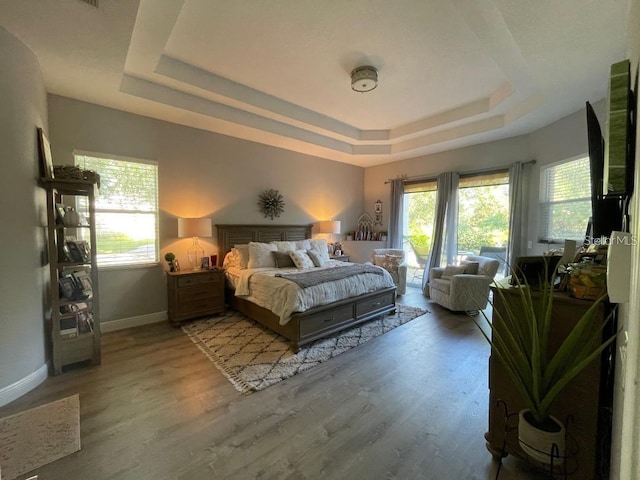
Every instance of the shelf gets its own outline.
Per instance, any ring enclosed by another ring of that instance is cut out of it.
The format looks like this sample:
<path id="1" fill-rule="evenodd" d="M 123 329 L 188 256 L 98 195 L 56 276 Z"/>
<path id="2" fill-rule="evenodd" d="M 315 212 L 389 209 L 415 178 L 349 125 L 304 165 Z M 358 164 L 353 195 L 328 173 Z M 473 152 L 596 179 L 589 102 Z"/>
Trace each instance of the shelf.
<path id="1" fill-rule="evenodd" d="M 51 363 L 53 374 L 60 374 L 66 366 L 76 363 L 89 361 L 94 364 L 99 364 L 101 360 L 101 340 L 99 306 L 97 295 L 99 288 L 96 250 L 95 207 L 95 184 L 82 180 L 55 179 L 42 182 L 47 194 L 48 248 L 49 253 L 51 322 L 48 326 L 51 342 Z M 88 224 L 76 225 L 64 225 L 60 220 L 60 205 L 73 206 L 83 205 L 82 213 Z M 80 292 L 80 286 L 87 294 L 86 298 L 69 299 L 60 295 L 60 280 L 69 273 L 75 273 L 80 284 L 64 284 L 69 296 Z M 75 240 L 75 257 L 70 257 L 68 249 L 71 239 Z M 82 261 L 66 261 L 67 258 L 82 258 Z M 78 305 L 74 312 L 72 305 Z"/>

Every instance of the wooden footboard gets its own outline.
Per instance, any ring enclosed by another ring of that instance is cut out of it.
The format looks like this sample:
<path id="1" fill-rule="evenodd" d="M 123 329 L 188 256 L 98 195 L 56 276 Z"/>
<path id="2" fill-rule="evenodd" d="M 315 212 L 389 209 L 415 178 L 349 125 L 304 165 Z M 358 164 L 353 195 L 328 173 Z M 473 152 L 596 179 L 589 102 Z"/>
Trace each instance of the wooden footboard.
<path id="1" fill-rule="evenodd" d="M 227 291 L 227 299 L 230 306 L 290 340 L 292 343 L 291 347 L 294 352 L 298 351 L 300 346 L 307 344 L 320 338 L 326 337 L 381 315 L 395 312 L 395 287 L 391 287 L 310 309 L 305 312 L 294 313 L 287 324 L 281 326 L 278 316 L 266 309 L 241 298 L 234 296 L 233 291 Z"/>

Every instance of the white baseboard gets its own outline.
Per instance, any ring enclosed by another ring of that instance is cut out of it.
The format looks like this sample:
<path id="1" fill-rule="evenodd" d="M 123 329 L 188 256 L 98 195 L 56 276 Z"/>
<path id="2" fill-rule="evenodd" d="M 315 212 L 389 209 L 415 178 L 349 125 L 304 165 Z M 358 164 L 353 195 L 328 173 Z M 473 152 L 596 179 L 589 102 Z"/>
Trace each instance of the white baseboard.
<path id="1" fill-rule="evenodd" d="M 102 322 L 100 325 L 102 333 L 111 332 L 123 329 L 155 323 L 163 322 L 164 321 L 168 321 L 167 312 L 159 312 L 115 320 Z"/>
<path id="2" fill-rule="evenodd" d="M 9 403 L 27 393 L 47 379 L 48 375 L 48 365 L 46 363 L 32 373 L 18 381 L 1 389 L 0 390 L 0 407 Z"/>

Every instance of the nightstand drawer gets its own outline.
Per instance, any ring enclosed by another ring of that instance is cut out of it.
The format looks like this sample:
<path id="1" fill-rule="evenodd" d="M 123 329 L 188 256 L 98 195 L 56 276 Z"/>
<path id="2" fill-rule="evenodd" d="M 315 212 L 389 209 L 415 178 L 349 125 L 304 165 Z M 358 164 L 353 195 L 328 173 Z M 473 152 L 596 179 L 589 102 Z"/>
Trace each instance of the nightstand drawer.
<path id="1" fill-rule="evenodd" d="M 196 285 L 196 286 L 181 288 L 177 290 L 178 303 L 187 302 L 204 298 L 209 298 L 222 296 L 221 295 L 220 289 L 215 287 L 215 285 Z"/>

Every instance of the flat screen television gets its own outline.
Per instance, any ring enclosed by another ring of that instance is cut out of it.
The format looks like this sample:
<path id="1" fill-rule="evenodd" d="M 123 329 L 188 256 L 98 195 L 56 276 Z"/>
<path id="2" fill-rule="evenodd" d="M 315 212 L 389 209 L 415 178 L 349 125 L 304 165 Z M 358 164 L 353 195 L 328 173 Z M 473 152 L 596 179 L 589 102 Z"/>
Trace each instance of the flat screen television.
<path id="1" fill-rule="evenodd" d="M 603 190 L 605 159 L 605 142 L 598 118 L 591 104 L 586 101 L 586 111 L 588 146 L 590 165 L 592 215 L 590 221 L 590 228 L 587 236 L 595 238 L 609 238 L 612 231 L 621 231 L 623 219 L 622 203 L 618 197 L 604 197 Z"/>

